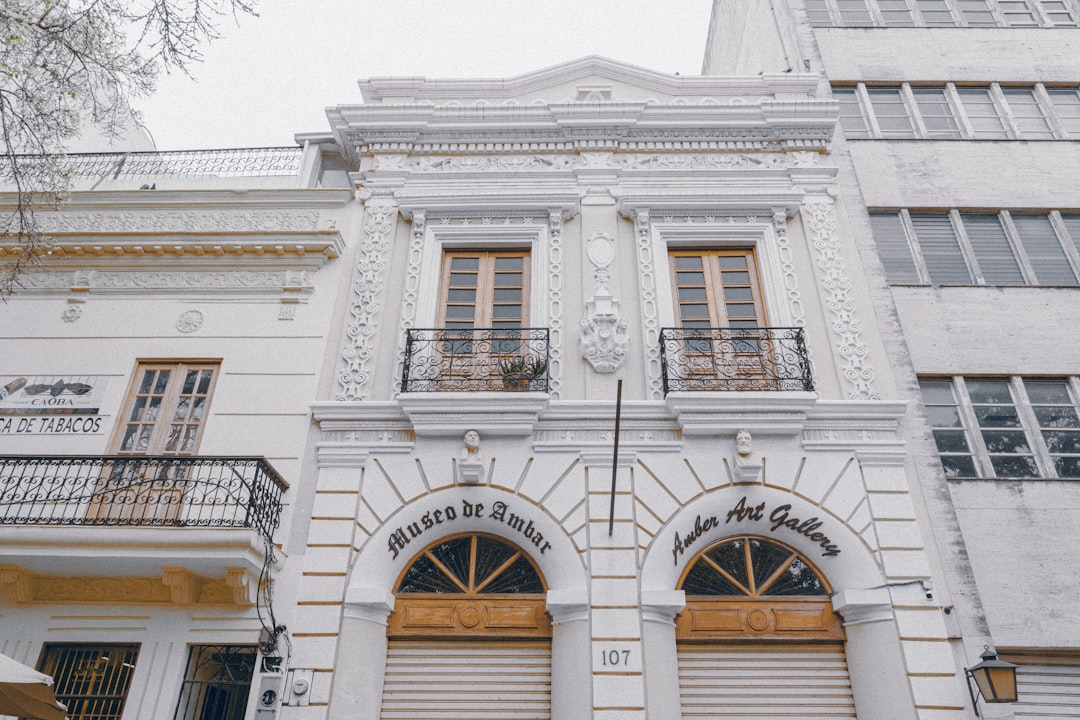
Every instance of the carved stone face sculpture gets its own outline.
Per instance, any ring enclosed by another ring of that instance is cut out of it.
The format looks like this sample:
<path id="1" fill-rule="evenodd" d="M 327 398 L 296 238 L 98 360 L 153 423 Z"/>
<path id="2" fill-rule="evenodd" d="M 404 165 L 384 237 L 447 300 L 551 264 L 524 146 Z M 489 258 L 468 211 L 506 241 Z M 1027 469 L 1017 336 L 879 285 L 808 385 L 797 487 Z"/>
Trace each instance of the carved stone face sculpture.
<path id="1" fill-rule="evenodd" d="M 468 451 L 476 451 L 479 447 L 480 439 L 478 433 L 473 430 L 469 430 L 464 437 L 464 442 Z"/>
<path id="2" fill-rule="evenodd" d="M 736 436 L 736 448 L 739 455 L 745 457 L 750 455 L 752 451 L 752 437 L 748 430 L 740 430 Z"/>

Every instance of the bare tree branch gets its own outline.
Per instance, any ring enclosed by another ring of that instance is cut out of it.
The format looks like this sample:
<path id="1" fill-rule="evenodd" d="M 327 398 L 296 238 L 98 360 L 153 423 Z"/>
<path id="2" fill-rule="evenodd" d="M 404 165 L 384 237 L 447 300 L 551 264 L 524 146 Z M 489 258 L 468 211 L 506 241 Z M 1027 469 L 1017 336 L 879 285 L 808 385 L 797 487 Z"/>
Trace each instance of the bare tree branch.
<path id="1" fill-rule="evenodd" d="M 0 213 L 0 249 L 14 245 L 16 251 L 0 258 L 0 299 L 5 299 L 18 288 L 20 275 L 40 261 L 50 242 L 39 226 L 38 211 L 60 207 L 69 193 L 70 169 L 63 155 L 68 143 L 91 124 L 111 138 L 140 120 L 131 102 L 153 92 L 160 70 L 187 72 L 191 64 L 202 60 L 201 47 L 220 37 L 219 23 L 228 16 L 256 15 L 252 0 L 4 0 L 0 5 L 0 134 L 4 148 L 0 160 L 0 194 L 14 193 L 11 209 Z"/>

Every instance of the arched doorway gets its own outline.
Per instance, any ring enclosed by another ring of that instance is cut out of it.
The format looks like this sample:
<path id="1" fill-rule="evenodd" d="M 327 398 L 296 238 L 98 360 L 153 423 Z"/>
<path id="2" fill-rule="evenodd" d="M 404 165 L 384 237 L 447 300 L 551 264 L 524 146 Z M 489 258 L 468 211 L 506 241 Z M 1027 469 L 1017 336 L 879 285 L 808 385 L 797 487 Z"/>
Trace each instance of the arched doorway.
<path id="1" fill-rule="evenodd" d="M 844 650 L 844 632 L 839 618 L 832 610 L 829 585 L 807 560 L 791 549 L 774 541 L 750 536 L 723 539 L 702 551 L 687 566 L 678 587 L 686 593 L 686 608 L 676 622 L 681 707 L 684 720 L 755 717 L 817 719 L 856 716 Z"/>
<path id="2" fill-rule="evenodd" d="M 549 720 L 551 711 L 551 621 L 545 610 L 546 582 L 531 558 L 523 550 L 500 538 L 482 533 L 471 533 L 440 539 L 415 556 L 395 583 L 395 608 L 388 621 L 388 651 L 382 703 L 383 720 L 429 720 L 436 717 L 514 718 L 524 720 Z"/>

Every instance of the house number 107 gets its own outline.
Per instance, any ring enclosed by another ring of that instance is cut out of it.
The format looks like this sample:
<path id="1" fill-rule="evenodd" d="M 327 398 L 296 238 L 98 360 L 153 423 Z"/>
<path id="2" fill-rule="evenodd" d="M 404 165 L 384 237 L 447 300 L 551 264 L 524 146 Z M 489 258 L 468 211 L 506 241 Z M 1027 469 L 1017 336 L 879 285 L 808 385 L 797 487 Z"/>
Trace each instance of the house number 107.
<path id="1" fill-rule="evenodd" d="M 602 666 L 624 666 L 629 663 L 630 649 L 621 650 L 611 649 L 601 651 Z"/>

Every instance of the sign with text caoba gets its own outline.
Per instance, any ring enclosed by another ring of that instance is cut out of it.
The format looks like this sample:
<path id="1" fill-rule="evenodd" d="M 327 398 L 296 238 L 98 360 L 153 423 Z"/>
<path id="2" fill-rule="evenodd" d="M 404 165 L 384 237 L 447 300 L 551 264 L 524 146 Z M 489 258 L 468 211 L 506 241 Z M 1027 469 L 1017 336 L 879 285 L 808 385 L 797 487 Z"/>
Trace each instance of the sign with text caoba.
<path id="1" fill-rule="evenodd" d="M 100 434 L 103 430 L 103 418 L 99 415 L 108 378 L 96 376 L 62 376 L 6 375 L 0 377 L 0 435 L 85 434 Z"/>

